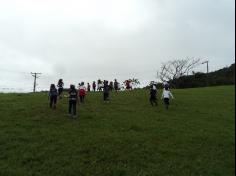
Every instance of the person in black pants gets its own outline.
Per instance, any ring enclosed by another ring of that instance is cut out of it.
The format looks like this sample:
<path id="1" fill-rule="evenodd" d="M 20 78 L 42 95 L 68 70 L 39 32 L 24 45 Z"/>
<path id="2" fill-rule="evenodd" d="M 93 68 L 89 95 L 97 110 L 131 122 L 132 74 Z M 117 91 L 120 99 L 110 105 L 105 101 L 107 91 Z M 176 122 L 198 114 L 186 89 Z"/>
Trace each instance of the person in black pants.
<path id="1" fill-rule="evenodd" d="M 56 107 L 57 100 L 58 92 L 56 88 L 55 84 L 51 84 L 49 93 L 50 105 L 49 104 L 50 108 L 51 108 L 55 109 Z"/>
<path id="2" fill-rule="evenodd" d="M 117 93 L 119 89 L 119 84 L 115 78 L 114 83 L 114 88 Z"/>
<path id="3" fill-rule="evenodd" d="M 157 86 L 153 83 L 152 82 L 150 89 L 150 99 L 149 99 L 152 106 L 155 106 L 153 105 L 157 106 L 157 96 L 156 98 L 157 92 Z"/>
<path id="4" fill-rule="evenodd" d="M 58 87 L 58 95 L 60 99 L 62 99 L 63 85 L 64 87 L 63 79 L 59 79 L 57 87 Z"/>
<path id="5" fill-rule="evenodd" d="M 87 84 L 87 92 L 90 92 L 91 90 L 91 86 L 88 82 Z"/>
<path id="6" fill-rule="evenodd" d="M 94 80 L 92 85 L 93 89 L 94 93 L 96 90 L 96 82 Z"/>
<path id="7" fill-rule="evenodd" d="M 103 98 L 104 102 L 109 102 L 109 95 L 110 87 L 108 83 L 108 81 L 104 80 L 103 93 Z"/>
<path id="8" fill-rule="evenodd" d="M 77 117 L 76 116 L 76 112 L 77 98 L 78 97 L 77 90 L 76 90 L 74 85 L 72 85 L 70 86 L 69 95 L 69 115 L 73 118 Z"/>
<path id="9" fill-rule="evenodd" d="M 111 81 L 109 85 L 110 91 L 113 91 L 114 85 L 112 81 Z"/>

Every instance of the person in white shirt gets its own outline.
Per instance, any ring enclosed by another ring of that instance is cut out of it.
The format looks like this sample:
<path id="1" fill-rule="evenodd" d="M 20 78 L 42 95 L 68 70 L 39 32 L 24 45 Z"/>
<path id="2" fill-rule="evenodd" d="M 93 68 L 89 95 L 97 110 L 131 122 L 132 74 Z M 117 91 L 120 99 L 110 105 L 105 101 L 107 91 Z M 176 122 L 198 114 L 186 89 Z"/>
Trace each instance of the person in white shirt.
<path id="1" fill-rule="evenodd" d="M 99 79 L 97 83 L 98 88 L 97 89 L 98 91 L 102 91 L 103 84 L 101 80 Z"/>
<path id="2" fill-rule="evenodd" d="M 173 100 L 174 98 L 174 97 L 168 88 L 169 87 L 165 87 L 164 91 L 163 89 L 162 98 L 160 99 L 164 99 L 164 103 L 167 110 L 169 107 L 169 102 L 170 96 Z"/>

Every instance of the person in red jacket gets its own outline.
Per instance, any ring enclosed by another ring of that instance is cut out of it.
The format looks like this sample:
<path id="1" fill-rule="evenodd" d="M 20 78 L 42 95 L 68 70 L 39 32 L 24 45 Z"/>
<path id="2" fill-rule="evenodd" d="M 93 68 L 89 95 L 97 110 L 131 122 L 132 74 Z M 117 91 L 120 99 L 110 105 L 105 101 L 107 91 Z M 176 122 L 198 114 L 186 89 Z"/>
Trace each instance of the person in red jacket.
<path id="1" fill-rule="evenodd" d="M 85 98 L 86 94 L 86 88 L 84 84 L 84 82 L 82 82 L 79 87 L 78 92 L 80 100 L 80 103 L 84 103 Z"/>

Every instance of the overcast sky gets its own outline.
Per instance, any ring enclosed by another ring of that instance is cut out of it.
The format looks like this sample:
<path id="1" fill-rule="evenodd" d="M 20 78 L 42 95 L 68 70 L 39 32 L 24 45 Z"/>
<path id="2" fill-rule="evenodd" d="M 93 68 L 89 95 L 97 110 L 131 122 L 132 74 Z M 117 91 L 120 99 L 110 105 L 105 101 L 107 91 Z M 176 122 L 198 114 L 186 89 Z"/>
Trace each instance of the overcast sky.
<path id="1" fill-rule="evenodd" d="M 51 83 L 57 83 L 59 78 L 63 78 L 67 87 L 70 83 L 77 84 L 82 81 L 92 81 L 100 78 L 112 80 L 116 78 L 120 81 L 133 77 L 138 78 L 143 82 L 151 81 L 156 79 L 156 72 L 160 67 L 161 63 L 169 60 L 190 57 L 200 58 L 210 61 L 210 71 L 228 66 L 234 62 L 235 56 L 235 0 L 65 0 L 0 0 L 0 88 L 11 88 L 25 90 L 32 89 L 33 78 L 29 72 L 39 72 L 43 73 L 38 81 L 40 89 L 47 89 Z M 203 65 L 196 69 L 205 72 L 207 67 Z"/>

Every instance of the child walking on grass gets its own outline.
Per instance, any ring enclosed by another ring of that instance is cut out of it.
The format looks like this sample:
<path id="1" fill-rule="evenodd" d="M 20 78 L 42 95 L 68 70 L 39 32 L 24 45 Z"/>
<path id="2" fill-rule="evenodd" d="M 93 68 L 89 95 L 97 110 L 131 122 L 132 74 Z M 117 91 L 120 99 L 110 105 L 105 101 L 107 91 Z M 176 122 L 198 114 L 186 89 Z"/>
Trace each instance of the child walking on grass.
<path id="1" fill-rule="evenodd" d="M 110 87 L 108 83 L 109 82 L 104 80 L 103 93 L 103 98 L 104 102 L 109 102 L 109 95 Z"/>
<path id="2" fill-rule="evenodd" d="M 168 110 L 169 106 L 170 102 L 169 104 L 170 96 L 173 100 L 174 98 L 168 87 L 166 86 L 163 91 L 162 95 L 162 99 L 164 99 L 164 103 L 167 110 Z"/>
<path id="3" fill-rule="evenodd" d="M 58 83 L 57 87 L 58 85 L 58 95 L 60 99 L 62 99 L 63 87 L 64 86 L 63 79 L 59 79 Z"/>
<path id="4" fill-rule="evenodd" d="M 119 82 L 118 84 L 117 79 L 115 79 L 114 82 L 114 88 L 117 93 L 119 89 Z"/>
<path id="5" fill-rule="evenodd" d="M 83 81 L 79 87 L 78 94 L 79 94 L 80 102 L 80 103 L 84 103 L 85 98 L 86 94 L 86 88 L 84 84 L 84 83 Z"/>
<path id="6" fill-rule="evenodd" d="M 87 84 L 87 91 L 90 92 L 91 88 L 91 86 L 88 82 Z"/>
<path id="7" fill-rule="evenodd" d="M 50 108 L 51 108 L 55 109 L 56 107 L 57 100 L 58 92 L 56 88 L 55 84 L 51 84 L 49 94 L 50 104 Z"/>
<path id="8" fill-rule="evenodd" d="M 96 82 L 94 80 L 92 85 L 93 89 L 94 93 L 96 90 Z"/>
<path id="9" fill-rule="evenodd" d="M 69 96 L 69 114 L 72 118 L 76 118 L 76 109 L 77 99 L 78 93 L 77 95 L 77 90 L 76 90 L 74 85 L 70 85 Z"/>
<path id="10" fill-rule="evenodd" d="M 150 89 L 150 99 L 149 99 L 152 106 L 155 106 L 153 105 L 157 106 L 157 87 L 152 81 Z"/>

